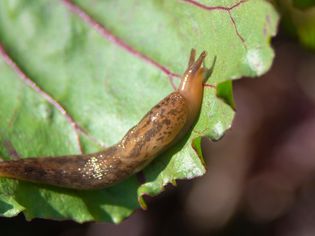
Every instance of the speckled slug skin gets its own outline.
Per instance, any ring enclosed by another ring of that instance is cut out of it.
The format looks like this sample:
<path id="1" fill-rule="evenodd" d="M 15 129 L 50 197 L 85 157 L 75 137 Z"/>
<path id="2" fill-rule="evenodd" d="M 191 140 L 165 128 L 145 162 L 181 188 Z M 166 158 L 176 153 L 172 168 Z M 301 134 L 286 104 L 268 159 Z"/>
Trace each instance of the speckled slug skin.
<path id="1" fill-rule="evenodd" d="M 179 140 L 190 130 L 199 114 L 201 106 L 203 94 L 203 82 L 210 76 L 212 69 L 208 69 L 202 66 L 206 53 L 202 52 L 199 58 L 195 62 L 195 50 L 192 49 L 187 69 L 181 79 L 181 83 L 178 89 L 163 99 L 148 112 L 137 125 L 130 129 L 120 142 L 109 148 L 96 153 L 81 155 L 54 157 L 30 158 L 22 159 L 18 160 L 4 161 L 0 163 L 0 176 L 33 182 L 46 184 L 74 189 L 98 189 L 110 186 L 123 180 L 141 170 L 157 156 Z"/>

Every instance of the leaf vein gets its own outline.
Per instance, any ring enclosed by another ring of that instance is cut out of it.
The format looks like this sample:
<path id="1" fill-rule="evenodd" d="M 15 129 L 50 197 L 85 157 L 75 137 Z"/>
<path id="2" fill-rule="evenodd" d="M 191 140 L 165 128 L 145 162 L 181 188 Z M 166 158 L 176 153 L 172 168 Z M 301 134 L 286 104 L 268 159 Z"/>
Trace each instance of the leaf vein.
<path id="1" fill-rule="evenodd" d="M 83 152 L 79 134 L 81 133 L 94 142 L 98 144 L 103 146 L 104 145 L 93 136 L 91 135 L 80 126 L 66 110 L 61 104 L 50 95 L 41 88 L 22 71 L 22 70 L 14 61 L 9 55 L 6 51 L 1 43 L 0 44 L 0 54 L 4 60 L 18 75 L 23 82 L 37 93 L 58 110 L 65 118 L 74 131 L 77 145 L 80 152 L 81 153 Z"/>
<path id="2" fill-rule="evenodd" d="M 211 11 L 216 11 L 214 10 L 222 11 L 226 11 L 229 15 L 229 17 L 234 28 L 234 30 L 237 36 L 240 40 L 245 49 L 247 49 L 247 46 L 244 38 L 240 33 L 238 29 L 234 18 L 231 13 L 232 10 L 238 7 L 244 3 L 248 1 L 249 0 L 242 0 L 229 7 L 223 6 L 208 6 L 201 3 L 197 1 L 193 0 L 180 0 L 187 3 L 204 10 Z"/>
<path id="3" fill-rule="evenodd" d="M 164 74 L 166 75 L 170 83 L 175 91 L 176 87 L 173 80 L 180 77 L 180 75 L 171 71 L 170 69 L 156 61 L 155 60 L 139 51 L 118 37 L 108 30 L 105 26 L 100 23 L 90 15 L 83 9 L 71 0 L 61 0 L 67 8 L 76 15 L 80 17 L 84 22 L 100 33 L 101 36 L 109 41 L 114 44 L 123 49 L 127 52 L 136 57 L 160 70 Z"/>

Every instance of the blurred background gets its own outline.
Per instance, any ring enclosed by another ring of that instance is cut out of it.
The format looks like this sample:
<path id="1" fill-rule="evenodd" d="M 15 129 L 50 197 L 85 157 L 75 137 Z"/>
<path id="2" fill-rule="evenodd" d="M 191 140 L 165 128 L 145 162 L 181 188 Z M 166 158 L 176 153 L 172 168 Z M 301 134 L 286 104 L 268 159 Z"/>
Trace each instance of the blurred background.
<path id="1" fill-rule="evenodd" d="M 212 235 L 253 235 L 302 236 L 315 235 L 315 93 L 315 55 L 309 40 L 303 41 L 298 29 L 295 34 L 292 28 L 299 26 L 294 23 L 301 24 L 301 17 L 289 15 L 287 11 L 283 11 L 284 19 L 278 35 L 272 42 L 276 56 L 271 70 L 259 79 L 244 79 L 234 82 L 234 93 L 237 106 L 236 116 L 232 127 L 220 141 L 215 143 L 205 139 L 203 145 L 208 167 L 207 175 L 197 179 L 179 182 L 177 187 L 168 187 L 166 191 L 159 196 L 148 200 L 148 211 L 139 210 L 119 225 L 104 223 L 91 223 L 79 224 L 72 222 L 59 222 L 36 219 L 28 223 L 22 214 L 14 218 L 1 218 L 0 227 L 1 235 L 31 235 L 88 236 L 113 235 L 117 236 L 124 235 Z M 288 1 L 278 1 L 280 8 L 284 6 L 281 2 Z M 304 45 L 299 44 L 298 36 Z"/>

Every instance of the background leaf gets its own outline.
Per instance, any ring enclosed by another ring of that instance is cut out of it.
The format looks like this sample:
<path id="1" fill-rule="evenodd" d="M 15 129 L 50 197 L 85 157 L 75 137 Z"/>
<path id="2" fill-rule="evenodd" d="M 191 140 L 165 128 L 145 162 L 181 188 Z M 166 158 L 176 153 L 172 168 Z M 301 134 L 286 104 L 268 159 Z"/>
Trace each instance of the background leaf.
<path id="1" fill-rule="evenodd" d="M 307 0 L 294 1 L 282 0 L 277 0 L 276 2 L 279 10 L 282 14 L 283 18 L 282 19 L 282 23 L 287 31 L 293 36 L 297 37 L 302 45 L 308 48 L 308 49 L 315 50 L 315 2 Z"/>
<path id="2" fill-rule="evenodd" d="M 190 49 L 207 50 L 208 54 L 206 64 L 211 65 L 213 58 L 218 56 L 214 72 L 206 85 L 202 111 L 194 130 L 182 142 L 158 158 L 144 170 L 145 184 L 140 184 L 134 176 L 118 185 L 99 191 L 76 191 L 4 179 L 0 179 L 0 213 L 5 216 L 14 216 L 22 210 L 28 219 L 35 217 L 58 219 L 72 219 L 79 222 L 98 220 L 119 222 L 133 212 L 140 204 L 145 207 L 142 195 L 155 195 L 161 192 L 166 184 L 175 183 L 176 179 L 192 178 L 205 173 L 200 145 L 200 136 L 206 136 L 217 141 L 231 125 L 234 115 L 231 83 L 225 81 L 243 76 L 259 76 L 268 70 L 272 62 L 273 52 L 270 46 L 270 37 L 275 34 L 278 16 L 273 7 L 265 1 L 257 0 L 236 2 L 231 0 L 221 1 L 203 1 L 197 2 L 190 0 L 175 1 L 163 0 L 141 1 L 137 0 L 103 1 L 46 1 L 6 0 L 0 2 L 0 40 L 3 48 L 0 60 L 0 155 L 7 159 L 17 151 L 22 157 L 53 156 L 101 150 L 100 144 L 109 146 L 115 143 L 155 104 L 173 90 L 186 66 Z M 216 96 L 218 84 L 219 95 L 224 99 Z"/>
<path id="3" fill-rule="evenodd" d="M 299 8 L 302 9 L 307 9 L 307 8 L 315 6 L 315 2 L 312 0 L 293 0 L 293 4 L 294 6 Z"/>

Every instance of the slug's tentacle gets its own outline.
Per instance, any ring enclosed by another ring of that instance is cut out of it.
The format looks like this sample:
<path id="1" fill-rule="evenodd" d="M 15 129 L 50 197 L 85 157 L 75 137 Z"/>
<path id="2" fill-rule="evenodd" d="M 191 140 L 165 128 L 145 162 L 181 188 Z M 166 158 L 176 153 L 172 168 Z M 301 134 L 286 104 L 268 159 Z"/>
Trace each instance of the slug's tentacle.
<path id="1" fill-rule="evenodd" d="M 197 50 L 193 49 L 191 51 L 190 57 L 188 63 L 188 68 L 190 68 L 193 64 L 195 61 L 195 57 L 196 51 Z"/>
<path id="2" fill-rule="evenodd" d="M 204 78 L 203 82 L 205 83 L 209 79 L 213 72 L 214 67 L 216 62 L 217 57 L 215 56 L 212 63 L 211 67 L 205 71 Z M 204 66 L 205 68 L 205 65 Z"/>
<path id="3" fill-rule="evenodd" d="M 204 50 L 200 55 L 198 59 L 193 63 L 190 69 L 190 73 L 193 74 L 194 74 L 200 69 L 202 64 L 203 64 L 204 60 L 207 55 L 207 54 Z"/>
<path id="4" fill-rule="evenodd" d="M 187 101 L 189 113 L 190 121 L 190 125 L 194 122 L 198 116 L 201 107 L 203 95 L 203 85 L 204 81 L 208 79 L 207 76 L 211 75 L 212 68 L 208 69 L 204 66 L 204 60 L 207 55 L 205 51 L 202 52 L 197 60 L 195 62 L 190 58 L 194 58 L 194 52 L 192 51 L 189 61 L 189 65 L 185 72 L 183 76 L 180 84 L 178 88 L 178 92 L 184 96 Z"/>
<path id="5" fill-rule="evenodd" d="M 195 56 L 196 52 L 192 48 L 187 69 L 182 78 L 181 84 L 177 90 L 169 95 L 152 108 L 141 120 L 137 125 L 130 129 L 120 142 L 113 146 L 100 152 L 84 155 L 79 155 L 56 157 L 30 158 L 0 162 L 0 176 L 63 187 L 77 189 L 97 189 L 110 186 L 123 180 L 144 168 L 150 162 L 156 157 L 182 138 L 192 127 L 198 116 L 202 102 L 203 92 L 203 82 L 205 77 L 210 75 L 208 69 L 202 65 L 207 53 L 204 50 L 196 61 Z"/>

